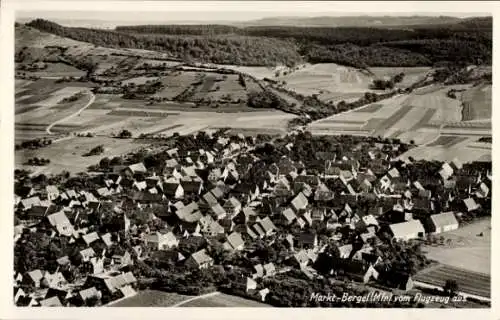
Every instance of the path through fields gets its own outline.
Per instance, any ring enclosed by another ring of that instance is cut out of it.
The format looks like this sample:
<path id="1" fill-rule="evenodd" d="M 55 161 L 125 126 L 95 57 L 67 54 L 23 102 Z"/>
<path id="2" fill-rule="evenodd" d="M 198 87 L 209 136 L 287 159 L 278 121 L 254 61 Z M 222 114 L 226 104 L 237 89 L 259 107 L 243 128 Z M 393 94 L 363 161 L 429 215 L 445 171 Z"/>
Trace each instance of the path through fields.
<path id="1" fill-rule="evenodd" d="M 175 304 L 169 307 L 178 307 L 182 306 L 182 305 L 192 301 L 209 297 L 214 296 L 219 294 L 221 293 L 216 291 L 214 292 L 213 292 L 205 294 L 191 298 L 188 299 Z"/>
<path id="2" fill-rule="evenodd" d="M 65 121 L 79 114 L 92 104 L 95 100 L 96 97 L 95 96 L 92 92 L 88 91 L 88 92 L 91 96 L 91 97 L 88 103 L 83 107 L 78 110 L 74 113 L 68 116 L 58 120 L 50 124 L 46 129 L 47 134 L 52 135 L 51 129 L 57 124 Z"/>

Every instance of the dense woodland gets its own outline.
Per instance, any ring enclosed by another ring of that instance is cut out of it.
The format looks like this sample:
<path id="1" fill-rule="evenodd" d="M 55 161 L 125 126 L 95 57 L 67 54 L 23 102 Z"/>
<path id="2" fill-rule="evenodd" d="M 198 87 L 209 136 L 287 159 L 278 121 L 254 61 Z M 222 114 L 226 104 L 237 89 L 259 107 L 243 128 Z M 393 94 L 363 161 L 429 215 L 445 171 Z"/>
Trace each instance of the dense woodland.
<path id="1" fill-rule="evenodd" d="M 37 19 L 26 25 L 61 36 L 109 47 L 123 47 L 154 50 L 170 53 L 173 58 L 206 62 L 245 65 L 269 65 L 282 64 L 293 65 L 302 61 L 339 63 L 362 68 L 368 66 L 427 66 L 445 61 L 477 64 L 481 63 L 490 64 L 492 57 L 492 18 L 477 18 L 458 23 L 436 26 L 401 27 L 400 29 L 369 28 L 285 27 L 280 26 L 268 27 L 246 27 L 242 28 L 220 25 L 154 25 L 117 27 L 115 31 L 93 29 L 64 27 L 49 21 Z"/>

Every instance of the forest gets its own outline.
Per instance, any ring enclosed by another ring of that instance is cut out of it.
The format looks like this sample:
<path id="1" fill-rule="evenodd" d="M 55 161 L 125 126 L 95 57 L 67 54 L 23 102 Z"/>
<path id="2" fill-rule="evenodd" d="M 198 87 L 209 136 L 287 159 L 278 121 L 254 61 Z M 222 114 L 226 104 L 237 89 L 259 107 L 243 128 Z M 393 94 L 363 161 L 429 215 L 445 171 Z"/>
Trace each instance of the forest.
<path id="1" fill-rule="evenodd" d="M 444 62 L 463 62 L 471 64 L 491 64 L 492 56 L 492 18 L 479 18 L 476 20 L 470 19 L 463 23 L 447 24 L 440 27 L 432 26 L 403 27 L 395 29 L 348 27 L 339 28 L 319 27 L 287 27 L 279 26 L 239 27 L 220 25 L 167 25 L 119 26 L 114 31 L 94 29 L 65 27 L 43 19 L 36 19 L 26 25 L 61 36 L 109 47 L 122 47 L 153 50 L 170 53 L 173 58 L 215 63 L 262 66 L 279 64 L 294 65 L 305 60 L 312 63 L 325 62 L 339 63 L 362 68 L 368 66 L 406 66 L 426 66 Z"/>

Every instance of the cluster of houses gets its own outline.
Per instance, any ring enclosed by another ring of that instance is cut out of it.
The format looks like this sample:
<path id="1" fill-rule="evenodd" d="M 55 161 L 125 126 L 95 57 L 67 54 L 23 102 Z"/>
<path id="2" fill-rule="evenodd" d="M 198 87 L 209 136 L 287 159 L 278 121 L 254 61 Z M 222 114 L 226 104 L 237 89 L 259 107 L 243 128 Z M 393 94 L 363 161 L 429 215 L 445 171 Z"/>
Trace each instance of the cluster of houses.
<path id="1" fill-rule="evenodd" d="M 257 280 L 297 269 L 310 278 L 319 277 L 315 264 L 319 255 L 334 243 L 339 253 L 336 266 L 354 278 L 366 283 L 378 278 L 377 266 L 383 260 L 377 250 L 377 238 L 383 233 L 396 240 L 425 239 L 427 234 L 437 234 L 458 228 L 460 217 L 480 209 L 480 203 L 490 198 L 491 176 L 489 172 L 465 176 L 461 174 L 462 164 L 457 160 L 443 165 L 437 176 L 414 181 L 401 174 L 402 168 L 413 165 L 409 160 L 397 169 L 380 144 L 359 149 L 369 161 L 360 162 L 355 154 L 339 158 L 326 152 L 319 155 L 325 161 L 324 172 L 313 175 L 303 163 L 285 156 L 266 168 L 261 180 L 254 183 L 248 173 L 259 158 L 249 151 L 254 147 L 247 138 L 235 142 L 221 136 L 213 150 L 184 150 L 175 147 L 166 152 L 167 158 L 161 171 L 148 168 L 141 162 L 125 166 L 116 166 L 111 173 L 90 177 L 97 187 L 92 190 L 63 189 L 55 185 L 38 186 L 26 184 L 16 187 L 15 206 L 17 221 L 15 228 L 15 241 L 22 241 L 24 232 L 48 232 L 50 236 L 64 238 L 79 250 L 76 264 L 75 257 L 62 256 L 57 259 L 58 268 L 78 268 L 80 276 L 72 282 L 65 280 L 60 271 L 33 270 L 15 273 L 15 303 L 20 306 L 51 306 L 84 305 L 93 299 L 110 302 L 136 294 L 137 280 L 133 273 L 135 259 L 146 261 L 152 256 L 184 265 L 186 270 L 210 268 L 215 262 L 205 247 L 187 256 L 179 250 L 179 242 L 198 237 L 208 240 L 208 244 L 218 243 L 228 252 L 251 252 L 256 240 L 271 245 L 278 241 L 285 243 L 289 254 L 284 265 L 269 261 L 251 266 L 253 276 L 242 278 L 247 294 L 263 301 L 270 290 L 261 286 Z M 99 233 L 99 225 L 91 225 L 89 215 L 101 219 L 104 212 L 118 217 L 125 233 L 133 238 L 133 247 L 111 255 L 114 246 L 123 241 L 113 232 Z M 130 210 L 146 211 L 155 206 L 162 209 L 148 215 L 148 220 L 160 221 L 161 228 L 153 228 L 147 224 L 139 225 L 130 216 Z M 412 287 L 409 276 L 397 280 L 394 286 L 406 290 Z M 377 203 L 362 211 L 358 204 L 363 197 Z M 424 186 L 441 185 L 444 191 L 439 195 Z M 327 242 L 315 232 L 320 229 L 327 230 Z"/>

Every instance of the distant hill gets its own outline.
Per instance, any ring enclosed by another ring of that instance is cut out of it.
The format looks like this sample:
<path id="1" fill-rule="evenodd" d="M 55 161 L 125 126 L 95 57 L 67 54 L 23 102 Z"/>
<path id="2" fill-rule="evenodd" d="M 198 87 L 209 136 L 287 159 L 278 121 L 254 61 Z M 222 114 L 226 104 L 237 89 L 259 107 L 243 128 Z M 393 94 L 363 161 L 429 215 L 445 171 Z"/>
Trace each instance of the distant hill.
<path id="1" fill-rule="evenodd" d="M 241 23 L 241 25 L 248 26 L 288 26 L 331 27 L 380 27 L 401 26 L 424 25 L 444 24 L 457 23 L 463 20 L 461 18 L 446 16 L 387 16 L 345 16 L 341 17 L 321 16 L 316 17 L 277 17 L 265 18 Z"/>

